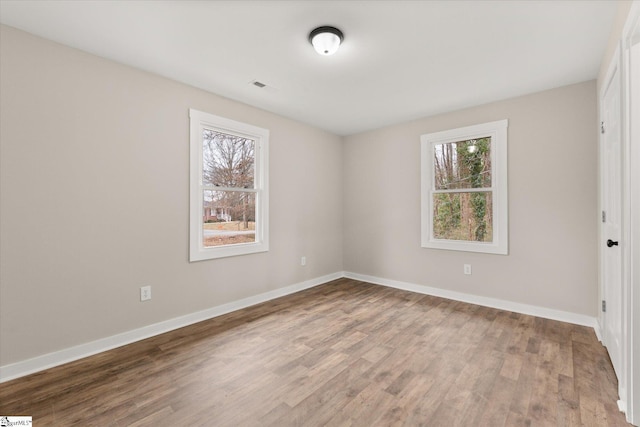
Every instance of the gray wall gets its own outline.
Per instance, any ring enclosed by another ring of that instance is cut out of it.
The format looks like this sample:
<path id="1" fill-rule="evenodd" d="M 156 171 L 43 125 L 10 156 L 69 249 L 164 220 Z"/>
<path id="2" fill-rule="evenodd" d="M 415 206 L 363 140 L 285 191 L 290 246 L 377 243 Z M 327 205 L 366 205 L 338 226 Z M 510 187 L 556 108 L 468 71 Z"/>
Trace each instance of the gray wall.
<path id="1" fill-rule="evenodd" d="M 197 89 L 75 50 L 2 26 L 0 37 L 1 204 L 0 209 L 1 254 L 0 261 L 0 366 L 177 317 L 342 270 L 342 154 L 340 137 Z M 188 263 L 189 147 L 189 107 L 270 129 L 270 251 L 266 253 L 194 263 Z M 139 303 L 139 286 L 152 285 L 152 302 Z M 302 254 L 307 256 L 307 266 L 299 266 Z"/>
<path id="2" fill-rule="evenodd" d="M 344 266 L 346 271 L 372 276 L 592 316 L 596 315 L 597 287 L 597 150 L 595 81 L 592 81 L 429 118 L 348 137 L 344 141 Z M 508 141 L 510 248 L 508 256 L 426 249 L 420 248 L 420 134 L 509 118 Z M 472 264 L 472 276 L 463 275 L 464 263 Z"/>

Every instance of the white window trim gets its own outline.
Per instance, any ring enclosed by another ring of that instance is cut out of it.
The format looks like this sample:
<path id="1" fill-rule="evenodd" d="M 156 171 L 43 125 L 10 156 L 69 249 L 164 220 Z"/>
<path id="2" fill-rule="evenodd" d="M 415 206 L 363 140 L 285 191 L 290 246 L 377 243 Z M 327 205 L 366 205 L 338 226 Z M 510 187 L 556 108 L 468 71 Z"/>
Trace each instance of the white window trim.
<path id="1" fill-rule="evenodd" d="M 507 175 L 507 137 L 508 119 L 498 121 L 421 135 L 421 246 L 426 248 L 508 255 L 508 198 Z M 461 141 L 490 136 L 492 140 L 492 178 L 493 228 L 493 242 L 477 242 L 439 239 L 433 238 L 433 193 L 435 189 L 434 181 L 433 152 L 433 145 Z"/>
<path id="2" fill-rule="evenodd" d="M 268 156 L 269 130 L 196 110 L 190 108 L 189 112 L 190 120 L 190 251 L 189 256 L 190 262 L 269 251 L 269 226 Z M 219 131 L 255 140 L 255 175 L 254 179 L 256 198 L 256 242 L 212 247 L 206 247 L 202 246 L 203 236 L 203 184 L 202 179 L 203 173 L 203 146 L 202 135 L 205 128 Z"/>

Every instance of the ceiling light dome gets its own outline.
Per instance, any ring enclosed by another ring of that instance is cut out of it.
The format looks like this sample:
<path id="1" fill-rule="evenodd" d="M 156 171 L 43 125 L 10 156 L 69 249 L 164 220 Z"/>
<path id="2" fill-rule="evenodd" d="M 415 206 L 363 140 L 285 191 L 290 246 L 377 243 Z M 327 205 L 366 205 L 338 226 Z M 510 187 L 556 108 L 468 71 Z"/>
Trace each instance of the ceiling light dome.
<path id="1" fill-rule="evenodd" d="M 344 39 L 343 33 L 337 28 L 329 26 L 323 26 L 315 29 L 309 34 L 309 40 L 317 52 L 322 55 L 331 55 L 335 53 Z"/>

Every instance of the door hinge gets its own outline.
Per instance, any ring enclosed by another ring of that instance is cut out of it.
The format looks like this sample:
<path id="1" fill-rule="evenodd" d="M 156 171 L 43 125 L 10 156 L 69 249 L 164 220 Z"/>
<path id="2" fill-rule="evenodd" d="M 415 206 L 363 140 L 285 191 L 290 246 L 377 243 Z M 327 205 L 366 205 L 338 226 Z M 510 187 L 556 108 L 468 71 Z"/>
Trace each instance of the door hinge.
<path id="1" fill-rule="evenodd" d="M 602 223 L 605 223 L 606 221 L 606 212 L 604 211 L 602 211 Z"/>
<path id="2" fill-rule="evenodd" d="M 602 312 L 606 312 L 606 301 L 604 300 L 602 300 Z"/>
<path id="3" fill-rule="evenodd" d="M 601 134 L 604 134 L 605 132 L 605 125 L 603 121 L 601 123 Z"/>

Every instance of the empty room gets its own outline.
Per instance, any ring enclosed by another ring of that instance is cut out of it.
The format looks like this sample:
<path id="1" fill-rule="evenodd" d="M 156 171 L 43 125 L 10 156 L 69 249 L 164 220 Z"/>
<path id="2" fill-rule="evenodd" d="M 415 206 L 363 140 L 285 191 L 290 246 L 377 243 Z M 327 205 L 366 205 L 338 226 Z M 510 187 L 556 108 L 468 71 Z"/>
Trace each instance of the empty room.
<path id="1" fill-rule="evenodd" d="M 531 1 L 64 1 L 0 0 L 0 423 L 4 426 L 621 426 L 640 424 L 640 1 L 587 0 Z"/>

